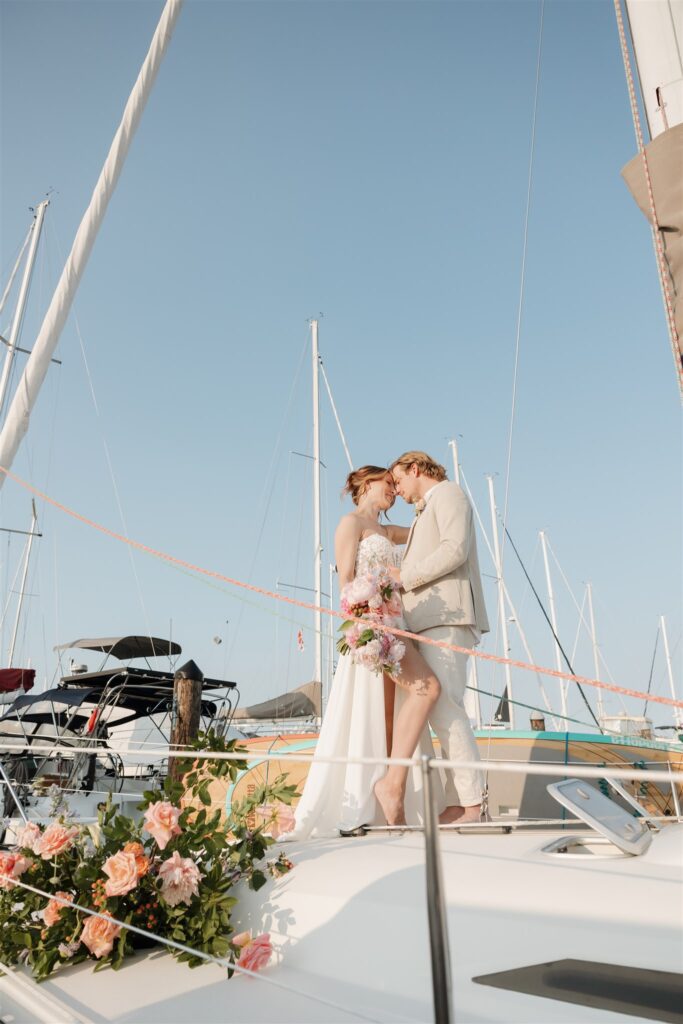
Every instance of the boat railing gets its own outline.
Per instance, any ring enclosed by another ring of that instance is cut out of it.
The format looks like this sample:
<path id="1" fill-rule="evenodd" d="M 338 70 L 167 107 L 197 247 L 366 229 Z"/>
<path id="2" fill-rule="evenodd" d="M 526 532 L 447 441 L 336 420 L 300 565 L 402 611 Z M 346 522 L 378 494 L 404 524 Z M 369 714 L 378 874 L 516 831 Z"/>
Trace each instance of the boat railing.
<path id="1" fill-rule="evenodd" d="M 482 762 L 454 761 L 426 756 L 411 759 L 320 757 L 304 752 L 259 752 L 250 757 L 248 752 L 192 751 L 193 760 L 230 760 L 262 762 L 268 760 L 281 762 L 348 764 L 419 767 L 423 781 L 423 827 L 425 850 L 425 880 L 432 982 L 434 1024 L 454 1024 L 448 927 L 441 852 L 441 833 L 444 826 L 439 826 L 434 785 L 434 773 L 444 768 L 482 768 Z M 675 771 L 670 764 L 654 769 L 615 768 L 604 766 L 546 764 L 493 761 L 484 764 L 490 772 L 506 772 L 573 778 L 615 781 L 618 786 L 627 781 L 667 783 L 671 787 L 676 813 L 669 821 L 682 821 L 677 787 L 683 787 L 683 772 Z M 335 1003 L 318 995 L 295 987 L 272 975 L 253 972 L 225 958 L 217 957 L 107 915 L 109 921 L 158 944 L 255 978 L 262 982 L 327 1007 L 349 1013 L 349 1008 Z M 31 885 L 17 877 L 15 885 L 77 910 L 86 915 L 102 918 L 102 913 Z M 27 820 L 26 810 L 0 762 L 0 781 L 9 791 L 23 821 Z M 14 742 L 0 741 L 0 754 L 17 751 L 24 745 Z M 352 1013 L 360 1020 L 370 1021 L 375 1018 L 355 1009 Z M 182 756 L 188 752 L 185 748 L 170 748 L 170 756 Z M 132 756 L 146 757 L 149 752 L 147 748 L 127 752 Z M 477 831 L 489 831 L 486 823 L 475 826 Z M 634 810 L 637 803 L 627 794 Z M 83 746 L 83 752 L 91 752 L 91 746 Z M 643 811 L 642 816 L 648 824 L 649 815 Z M 468 830 L 471 826 L 463 825 L 460 830 Z M 506 831 L 510 830 L 510 823 L 506 823 Z M 560 823 L 566 827 L 567 819 Z"/>

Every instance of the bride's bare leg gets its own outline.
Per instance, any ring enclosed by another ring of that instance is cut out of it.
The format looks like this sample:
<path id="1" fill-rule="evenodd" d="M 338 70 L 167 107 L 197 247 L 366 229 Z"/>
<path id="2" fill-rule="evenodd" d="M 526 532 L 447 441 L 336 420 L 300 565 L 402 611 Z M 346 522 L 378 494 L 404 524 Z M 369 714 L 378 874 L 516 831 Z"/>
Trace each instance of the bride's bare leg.
<path id="1" fill-rule="evenodd" d="M 384 689 L 385 723 L 387 757 L 391 755 L 393 741 L 394 719 L 395 693 L 395 680 L 390 676 L 385 673 L 383 677 Z"/>
<path id="2" fill-rule="evenodd" d="M 440 696 L 441 689 L 439 681 L 412 643 L 407 642 L 405 655 L 401 663 L 402 671 L 396 681 L 407 693 L 395 723 L 391 756 L 398 758 L 412 758 L 416 749 L 422 732 L 428 720 L 432 708 Z M 375 794 L 389 825 L 405 824 L 404 801 L 408 767 L 392 765 L 385 776 L 375 786 Z"/>

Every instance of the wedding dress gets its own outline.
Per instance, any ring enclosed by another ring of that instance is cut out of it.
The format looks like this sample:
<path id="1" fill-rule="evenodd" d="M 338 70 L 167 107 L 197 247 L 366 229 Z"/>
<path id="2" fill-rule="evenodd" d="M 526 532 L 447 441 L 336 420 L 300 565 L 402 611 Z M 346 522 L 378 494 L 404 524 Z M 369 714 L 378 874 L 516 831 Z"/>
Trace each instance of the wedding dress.
<path id="1" fill-rule="evenodd" d="M 295 810 L 295 828 L 286 838 L 297 839 L 338 835 L 339 830 L 351 830 L 365 824 L 384 824 L 385 820 L 374 795 L 374 785 L 387 771 L 386 765 L 348 764 L 333 764 L 316 761 L 317 757 L 350 758 L 383 758 L 387 757 L 383 677 L 352 661 L 351 654 L 340 655 L 316 748 L 316 753 L 308 774 L 302 796 Z M 355 567 L 355 576 L 386 564 L 400 566 L 402 550 L 381 534 L 373 533 L 359 541 Z M 405 806 L 407 823 L 416 825 L 422 823 L 422 783 L 420 767 L 409 770 Z M 425 728 L 415 755 L 427 754 L 434 756 L 429 730 Z M 397 685 L 395 715 L 401 706 L 404 691 Z M 438 792 L 439 811 L 445 806 L 445 798 Z"/>

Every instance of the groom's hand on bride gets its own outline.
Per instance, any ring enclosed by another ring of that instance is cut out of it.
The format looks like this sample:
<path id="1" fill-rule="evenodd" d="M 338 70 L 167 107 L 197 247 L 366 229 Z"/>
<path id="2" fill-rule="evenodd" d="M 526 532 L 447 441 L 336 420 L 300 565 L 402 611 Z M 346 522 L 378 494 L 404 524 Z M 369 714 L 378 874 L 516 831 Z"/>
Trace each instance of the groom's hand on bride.
<path id="1" fill-rule="evenodd" d="M 388 566 L 387 571 L 390 576 L 398 587 L 402 589 L 402 583 L 400 574 L 400 570 L 396 567 Z"/>

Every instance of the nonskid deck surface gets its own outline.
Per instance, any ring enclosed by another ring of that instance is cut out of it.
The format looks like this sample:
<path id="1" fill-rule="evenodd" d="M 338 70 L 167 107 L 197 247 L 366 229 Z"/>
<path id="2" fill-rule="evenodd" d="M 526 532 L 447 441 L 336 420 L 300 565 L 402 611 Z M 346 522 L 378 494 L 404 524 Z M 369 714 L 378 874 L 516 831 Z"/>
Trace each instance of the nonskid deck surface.
<path id="1" fill-rule="evenodd" d="M 57 975 L 40 986 L 41 996 L 65 1003 L 74 1019 L 142 1024 L 225 1022 L 429 1021 L 433 1019 L 425 885 L 423 835 L 413 832 L 285 844 L 296 869 L 258 893 L 242 892 L 235 926 L 270 932 L 278 956 L 261 980 L 239 977 L 227 981 L 223 969 L 212 965 L 191 970 L 160 951 L 136 955 L 117 973 L 108 970 L 94 974 L 89 963 Z M 642 857 L 585 853 L 574 858 L 541 851 L 559 831 L 501 834 L 442 834 L 441 843 L 448 916 L 455 1020 L 527 1024 L 616 1021 L 646 1019 L 474 983 L 473 978 L 563 959 L 613 964 L 653 970 L 678 971 L 681 963 L 680 906 L 683 826 L 668 826 Z M 12 980 L 0 979 L 0 1007 L 14 1013 L 13 1022 L 54 1021 L 47 1010 L 21 1015 L 7 1000 Z M 267 979 L 326 1001 L 322 1003 L 268 984 Z"/>

